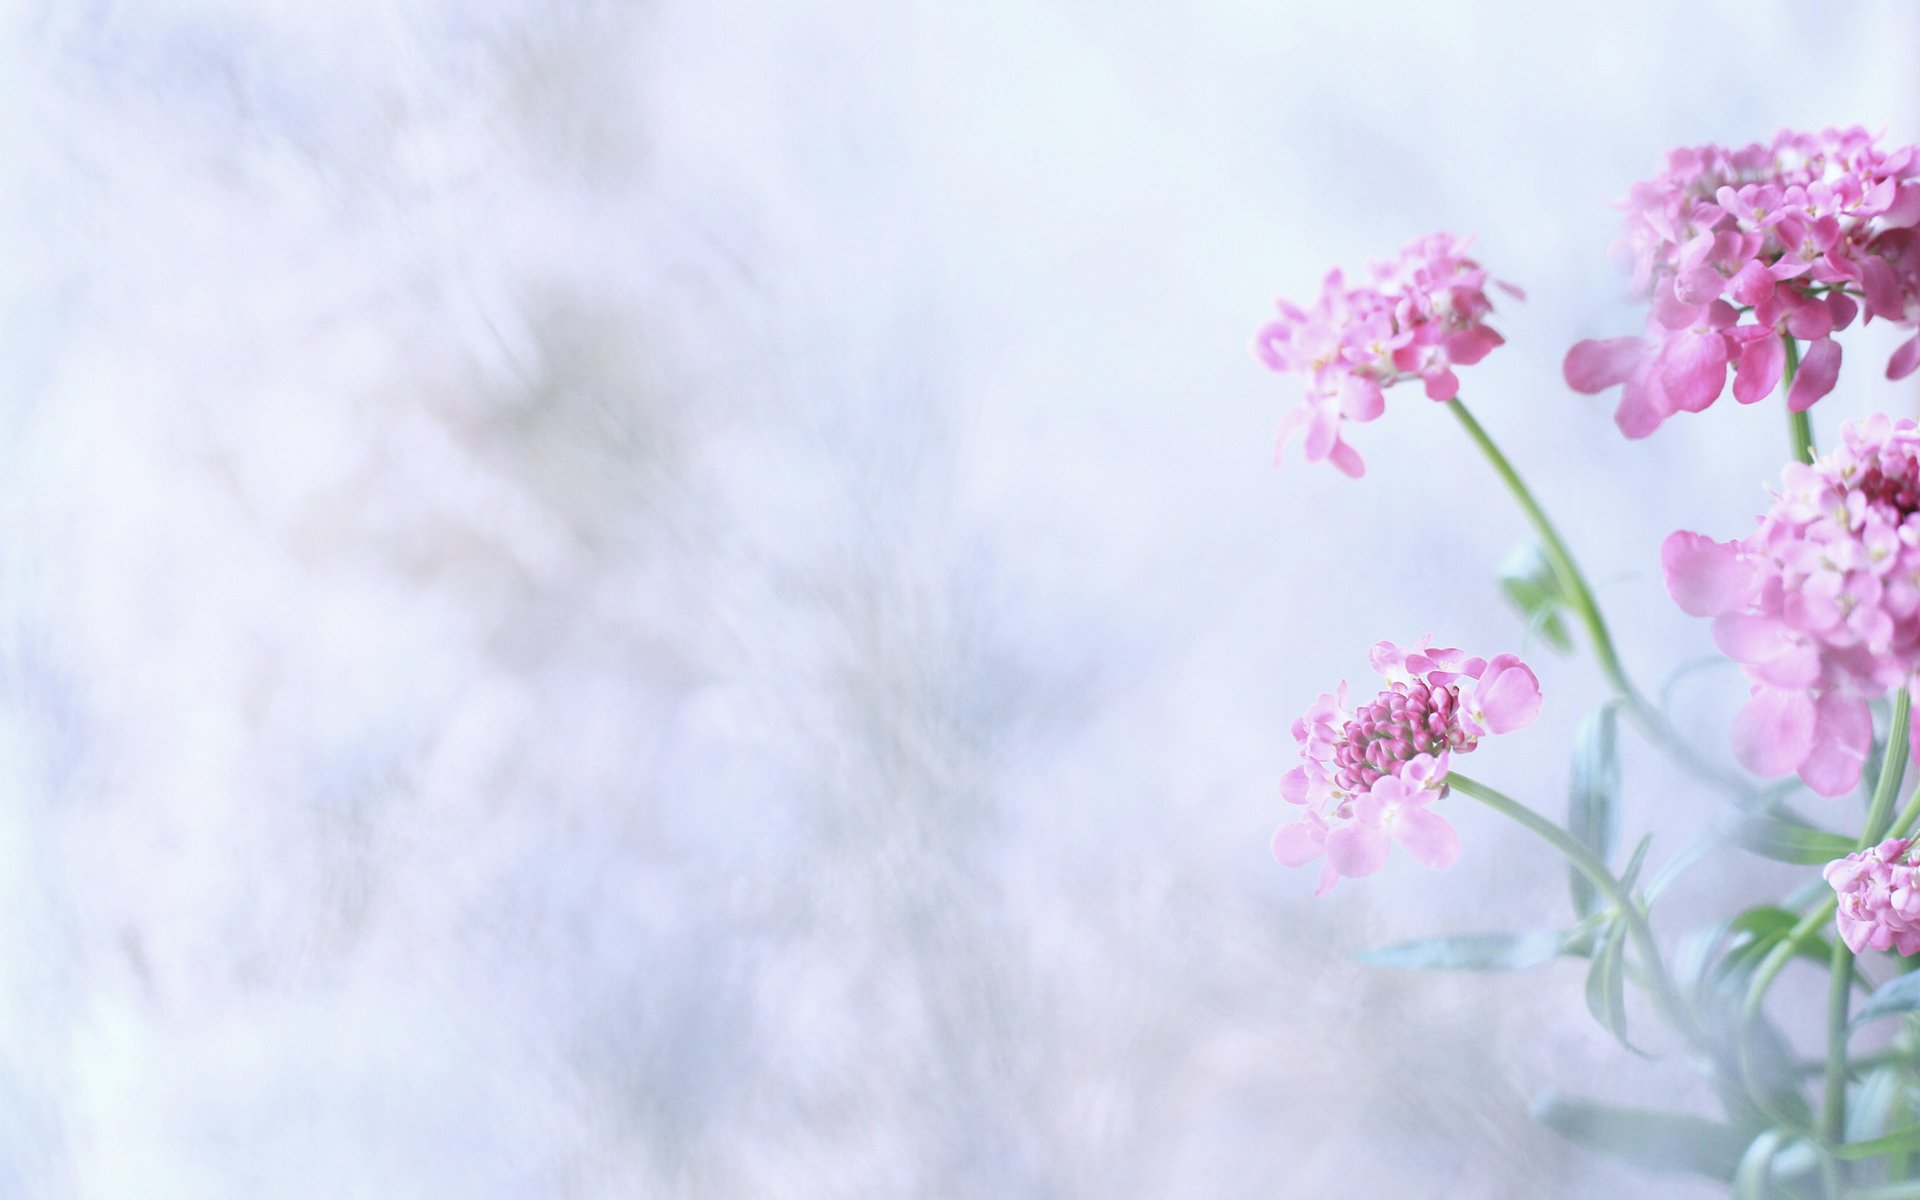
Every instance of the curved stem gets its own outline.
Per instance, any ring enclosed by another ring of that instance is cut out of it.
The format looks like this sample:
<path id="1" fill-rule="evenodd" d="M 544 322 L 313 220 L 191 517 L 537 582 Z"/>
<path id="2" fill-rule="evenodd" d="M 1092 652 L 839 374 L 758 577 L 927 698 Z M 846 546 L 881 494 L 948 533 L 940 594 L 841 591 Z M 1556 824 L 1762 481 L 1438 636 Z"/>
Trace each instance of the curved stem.
<path id="1" fill-rule="evenodd" d="M 1620 912 L 1628 933 L 1640 955 L 1645 976 L 1654 999 L 1665 1020 L 1693 1047 L 1704 1048 L 1704 1039 L 1671 978 L 1643 911 L 1601 860 L 1565 830 L 1502 792 L 1457 773 L 1448 774 L 1447 784 L 1515 821 L 1553 846 Z"/>
<path id="2" fill-rule="evenodd" d="M 1565 595 L 1587 628 L 1597 658 L 1607 678 L 1622 695 L 1639 699 L 1625 673 L 1610 633 L 1587 584 L 1567 546 L 1513 466 L 1461 401 L 1456 399 L 1448 405 L 1514 497 L 1542 540 L 1544 552 Z"/>
<path id="3" fill-rule="evenodd" d="M 1623 702 L 1630 719 L 1667 754 L 1697 776 L 1742 799 L 1751 797 L 1753 789 L 1738 777 L 1699 758 L 1660 711 L 1647 700 L 1628 677 L 1598 603 L 1564 540 L 1512 465 L 1461 400 L 1456 398 L 1447 405 L 1514 497 L 1542 542 L 1542 549 L 1566 599 L 1584 625 L 1603 674 Z"/>

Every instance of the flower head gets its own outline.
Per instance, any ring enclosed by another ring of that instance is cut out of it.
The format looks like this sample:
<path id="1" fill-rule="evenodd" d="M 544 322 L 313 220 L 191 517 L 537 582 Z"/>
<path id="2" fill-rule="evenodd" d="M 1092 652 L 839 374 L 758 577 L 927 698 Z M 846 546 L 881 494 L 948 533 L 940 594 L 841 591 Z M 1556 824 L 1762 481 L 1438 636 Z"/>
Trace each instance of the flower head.
<path id="1" fill-rule="evenodd" d="M 1786 399 L 1791 410 L 1802 411 L 1829 392 L 1837 379 L 1842 349 L 1832 338 L 1860 313 L 1920 327 L 1920 240 L 1912 227 L 1920 220 L 1920 148 L 1881 149 L 1875 136 L 1856 128 L 1807 133 L 1782 130 L 1769 145 L 1736 149 L 1711 146 L 1674 150 L 1656 178 L 1635 184 L 1624 201 L 1623 247 L 1632 258 L 1634 288 L 1651 303 L 1645 336 L 1583 341 L 1567 354 L 1564 371 L 1569 387 L 1590 394 L 1622 386 L 1615 422 L 1628 437 L 1644 437 L 1675 411 L 1702 411 L 1721 396 L 1731 369 L 1735 400 L 1750 405 L 1774 391 L 1786 370 L 1784 336 L 1810 343 Z M 1920 333 L 1895 352 L 1887 374 L 1898 379 L 1920 366 Z"/>
<path id="2" fill-rule="evenodd" d="M 1374 647 L 1369 661 L 1386 678 L 1386 686 L 1372 700 L 1349 712 L 1347 684 L 1321 697 L 1292 728 L 1303 762 L 1281 779 L 1283 798 L 1306 809 L 1300 820 L 1282 826 L 1273 837 L 1274 857 L 1289 867 L 1324 859 L 1320 893 L 1341 878 L 1369 875 L 1381 868 L 1394 841 L 1430 868 L 1450 867 L 1460 853 L 1457 833 L 1430 805 L 1447 794 L 1446 778 L 1452 755 L 1472 752 L 1483 737 L 1524 729 L 1536 716 L 1542 699 L 1535 675 L 1513 654 L 1482 660 L 1451 648 L 1433 648 L 1425 638 L 1407 649 L 1383 641 Z"/>
<path id="3" fill-rule="evenodd" d="M 1384 390 L 1406 379 L 1421 378 L 1427 395 L 1438 402 L 1453 399 L 1460 387 L 1453 367 L 1476 364 L 1504 340 L 1484 322 L 1492 312 L 1485 271 L 1465 254 L 1469 242 L 1438 232 L 1409 243 L 1396 259 L 1369 263 L 1367 283 L 1351 285 L 1337 268 L 1325 278 L 1318 300 L 1309 311 L 1282 298 L 1279 317 L 1262 326 L 1253 345 L 1256 356 L 1273 370 L 1307 377 L 1306 401 L 1282 417 L 1276 448 L 1277 462 L 1294 434 L 1303 433 L 1307 461 L 1327 461 L 1354 478 L 1365 473 L 1360 456 L 1342 438 L 1343 421 L 1374 421 L 1384 410 Z M 1510 285 L 1496 284 L 1517 297 L 1521 293 Z"/>
<path id="4" fill-rule="evenodd" d="M 1734 721 L 1733 746 L 1745 765 L 1763 776 L 1795 772 L 1820 795 L 1839 795 L 1857 785 L 1873 734 L 1867 701 L 1914 681 L 1920 657 L 1920 425 L 1879 415 L 1842 426 L 1840 446 L 1810 465 L 1789 464 L 1771 508 L 1752 535 L 1722 544 L 1695 533 L 1675 532 L 1663 543 L 1662 562 L 1669 592 L 1683 610 L 1714 619 L 1714 641 L 1742 665 L 1753 695 Z"/>
<path id="5" fill-rule="evenodd" d="M 1915 865 L 1912 840 L 1898 837 L 1830 863 L 1822 874 L 1838 895 L 1836 919 L 1840 935 L 1850 950 L 1857 954 L 1867 949 L 1894 950 L 1906 957 L 1920 952 L 1920 865 Z"/>

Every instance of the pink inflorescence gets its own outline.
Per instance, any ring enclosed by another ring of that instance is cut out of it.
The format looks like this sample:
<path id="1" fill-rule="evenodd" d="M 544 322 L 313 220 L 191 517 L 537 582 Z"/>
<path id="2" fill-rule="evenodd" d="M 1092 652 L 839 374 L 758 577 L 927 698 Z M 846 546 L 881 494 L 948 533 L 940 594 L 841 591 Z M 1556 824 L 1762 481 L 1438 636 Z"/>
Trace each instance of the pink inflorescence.
<path id="1" fill-rule="evenodd" d="M 1360 877 L 1379 870 L 1396 840 L 1423 864 L 1440 869 L 1452 865 L 1460 853 L 1457 833 L 1428 805 L 1444 796 L 1451 755 L 1471 752 L 1483 737 L 1522 729 L 1533 721 L 1542 700 L 1536 677 L 1515 655 L 1501 655 L 1487 661 L 1451 648 L 1433 648 L 1426 638 L 1406 649 L 1383 641 L 1373 648 L 1369 660 L 1388 685 L 1372 700 L 1349 712 L 1346 684 L 1320 698 L 1293 727 L 1303 763 L 1286 774 L 1281 783 L 1283 798 L 1306 809 L 1300 820 L 1281 826 L 1273 838 L 1273 854 L 1284 865 L 1297 866 L 1324 858 L 1319 893 L 1325 893 L 1341 876 Z"/>
<path id="2" fill-rule="evenodd" d="M 1913 683 L 1920 661 L 1920 431 L 1914 421 L 1877 416 L 1842 426 L 1840 446 L 1811 464 L 1788 464 L 1772 506 L 1751 536 L 1723 544 L 1691 532 L 1675 532 L 1663 543 L 1662 561 L 1668 589 L 1682 610 L 1714 618 L 1713 637 L 1724 652 L 1742 663 L 1753 697 L 1735 718 L 1732 742 L 1743 763 L 1763 776 L 1795 773 L 1821 795 L 1840 795 L 1857 785 L 1873 735 L 1868 700 Z M 1920 725 L 1912 746 L 1920 748 Z"/>
<path id="3" fill-rule="evenodd" d="M 1883 951 L 1891 949 L 1906 957 L 1920 951 L 1920 867 L 1914 863 L 1911 839 L 1896 838 L 1830 863 L 1822 873 L 1837 894 L 1837 927 L 1844 942 L 1856 955 L 1869 948 Z"/>
<path id="4" fill-rule="evenodd" d="M 1880 149 L 1876 136 L 1858 127 L 1814 133 L 1782 131 L 1770 143 L 1736 150 L 1713 146 L 1673 150 L 1656 178 L 1635 184 L 1626 199 L 1622 246 L 1632 255 L 1634 288 L 1651 302 L 1646 336 L 1580 341 L 1565 358 L 1564 376 L 1572 389 L 1591 394 L 1624 384 L 1615 422 L 1628 437 L 1644 437 L 1676 411 L 1702 411 L 1722 394 L 1731 368 L 1735 400 L 1750 405 L 1776 390 L 1786 368 L 1786 336 L 1809 343 L 1786 400 L 1790 409 L 1800 412 L 1832 390 L 1841 364 L 1841 346 L 1832 338 L 1860 313 L 1920 328 L 1920 242 L 1913 228 L 1920 213 L 1920 148 Z M 1900 379 L 1920 365 L 1920 333 L 1894 352 L 1887 375 Z"/>
<path id="5" fill-rule="evenodd" d="M 1361 458 L 1342 438 L 1342 421 L 1371 422 L 1384 412 L 1384 389 L 1409 378 L 1423 379 L 1427 396 L 1441 402 L 1455 398 L 1460 384 L 1453 368 L 1477 363 L 1504 340 L 1485 323 L 1492 312 L 1485 271 L 1465 254 L 1469 241 L 1438 232 L 1409 243 L 1396 259 L 1369 262 L 1368 283 L 1350 286 L 1338 268 L 1327 275 L 1315 306 L 1307 311 L 1284 299 L 1278 301 L 1280 316 L 1262 327 L 1253 346 L 1257 357 L 1271 369 L 1307 377 L 1306 401 L 1282 418 L 1276 444 L 1276 463 L 1293 435 L 1304 432 L 1305 458 L 1310 462 L 1326 460 L 1353 478 L 1365 474 Z M 1496 283 L 1517 298 L 1521 293 L 1510 285 Z"/>

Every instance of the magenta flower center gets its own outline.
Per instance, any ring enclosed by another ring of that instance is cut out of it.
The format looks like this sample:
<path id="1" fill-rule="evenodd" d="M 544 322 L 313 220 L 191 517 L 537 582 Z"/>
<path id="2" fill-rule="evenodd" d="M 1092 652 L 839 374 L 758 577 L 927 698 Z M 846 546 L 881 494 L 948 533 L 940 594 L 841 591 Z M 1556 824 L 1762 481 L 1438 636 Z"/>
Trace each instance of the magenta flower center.
<path id="1" fill-rule="evenodd" d="M 1424 681 L 1394 682 L 1373 701 L 1360 707 L 1347 725 L 1343 736 L 1334 748 L 1333 775 L 1336 786 L 1347 791 L 1364 791 L 1385 775 L 1398 775 L 1401 765 L 1419 755 L 1469 751 L 1478 743 L 1458 723 L 1459 696 L 1453 684 L 1434 687 Z"/>
<path id="2" fill-rule="evenodd" d="M 1893 524 L 1898 525 L 1908 516 L 1920 510 L 1920 464 L 1910 452 L 1896 456 L 1890 447 L 1883 451 L 1874 465 L 1866 469 L 1852 485 L 1853 490 L 1863 495 L 1869 503 L 1877 507 L 1891 507 L 1897 514 Z"/>

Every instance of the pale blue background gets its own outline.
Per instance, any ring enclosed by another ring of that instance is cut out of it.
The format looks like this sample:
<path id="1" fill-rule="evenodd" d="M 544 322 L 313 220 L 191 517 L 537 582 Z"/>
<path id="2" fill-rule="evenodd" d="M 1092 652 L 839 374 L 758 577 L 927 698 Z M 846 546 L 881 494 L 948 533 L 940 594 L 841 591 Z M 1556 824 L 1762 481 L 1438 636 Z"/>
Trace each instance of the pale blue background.
<path id="1" fill-rule="evenodd" d="M 1650 686 L 1709 643 L 1658 587 L 1655 548 L 1672 527 L 1741 533 L 1786 447 L 1778 404 L 1680 418 L 1646 444 L 1619 440 L 1605 400 L 1569 396 L 1557 365 L 1574 339 L 1633 332 L 1607 204 L 1673 145 L 1854 121 L 1920 139 L 1916 10 L 1904 4 L 1328 5 L 985 0 L 981 3 L 161 3 L 0 6 L 0 1197 L 992 1198 L 1711 1195 L 1685 1180 L 1638 1181 L 1536 1130 L 1525 1106 L 1545 1089 L 1705 1106 L 1683 1067 L 1628 1059 L 1585 1016 L 1575 964 L 1508 978 L 1389 975 L 1348 963 L 1354 949 L 1433 932 L 1541 927 L 1566 918 L 1562 873 L 1521 836 L 1455 800 L 1466 857 L 1444 876 L 1405 861 L 1324 901 L 1266 856 L 1293 717 L 1383 638 L 1427 634 L 1491 654 L 1522 637 L 1489 580 L 1522 525 L 1443 411 L 1408 393 L 1354 437 L 1373 474 L 1268 465 L 1273 422 L 1299 392 L 1245 352 L 1272 299 L 1437 227 L 1476 235 L 1484 262 L 1531 293 L 1498 320 L 1512 344 L 1466 375 L 1466 395 L 1561 515 Z M 1537 728 L 1476 754 L 1473 772 L 1557 811 L 1569 733 L 1603 695 L 1594 670 L 1533 648 L 1549 701 Z M 1627 827 L 1672 854 L 1715 810 L 1633 744 Z M 1662 928 L 1803 877 L 1732 853 L 1681 889 Z M 1815 420 L 1914 403 L 1878 379 L 1890 335 L 1850 333 L 1842 385 Z M 1683 688 L 1684 722 L 1717 754 L 1738 681 L 1723 669 Z"/>

